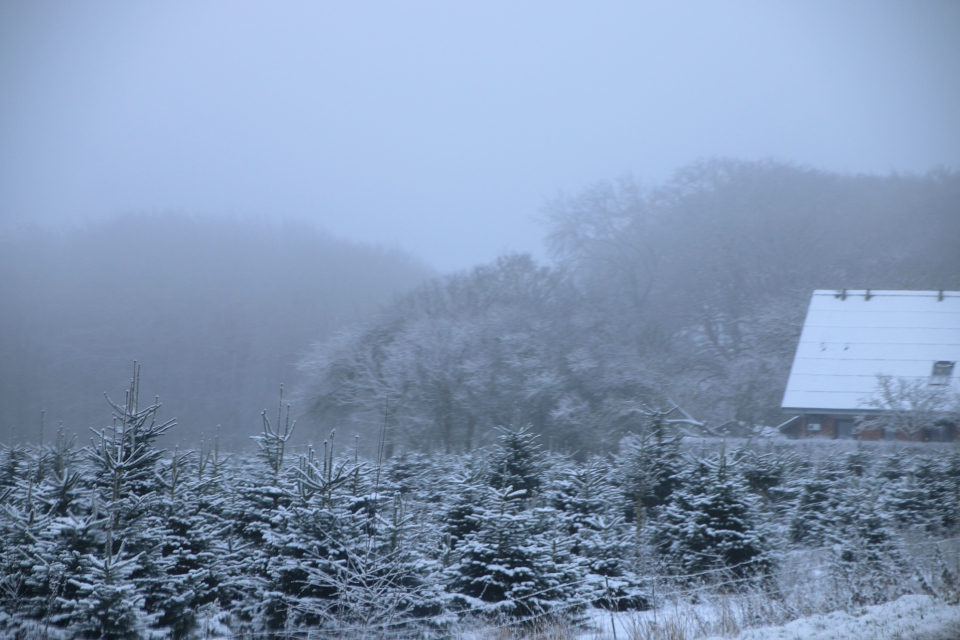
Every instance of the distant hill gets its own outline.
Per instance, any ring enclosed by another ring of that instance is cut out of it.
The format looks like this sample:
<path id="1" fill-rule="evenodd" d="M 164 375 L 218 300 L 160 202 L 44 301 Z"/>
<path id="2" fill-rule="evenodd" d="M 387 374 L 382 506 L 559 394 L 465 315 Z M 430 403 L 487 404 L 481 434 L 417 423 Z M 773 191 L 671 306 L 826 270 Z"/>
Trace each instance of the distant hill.
<path id="1" fill-rule="evenodd" d="M 143 395 L 160 395 L 163 416 L 180 420 L 179 438 L 196 441 L 203 432 L 209 439 L 221 424 L 225 444 L 244 444 L 259 428 L 261 409 L 275 411 L 280 384 L 294 382 L 296 362 L 313 341 L 325 338 L 340 326 L 359 320 L 392 297 L 432 276 L 431 270 L 407 253 L 337 239 L 301 223 L 276 224 L 240 219 L 163 214 L 157 215 L 125 215 L 68 229 L 23 228 L 0 236 L 0 442 L 37 439 L 41 409 L 50 435 L 59 421 L 86 441 L 88 427 L 101 427 L 110 421 L 104 390 L 121 400 L 136 358 L 143 366 Z"/>

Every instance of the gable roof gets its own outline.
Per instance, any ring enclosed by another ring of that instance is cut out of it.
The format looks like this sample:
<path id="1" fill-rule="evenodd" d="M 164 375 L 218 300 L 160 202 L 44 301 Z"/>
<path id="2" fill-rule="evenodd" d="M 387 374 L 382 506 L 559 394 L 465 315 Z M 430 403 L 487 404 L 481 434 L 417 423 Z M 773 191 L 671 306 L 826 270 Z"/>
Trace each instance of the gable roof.
<path id="1" fill-rule="evenodd" d="M 915 380 L 930 380 L 935 362 L 955 362 L 949 383 L 957 391 L 960 372 L 960 291 L 922 291 L 818 290 L 813 293 L 782 403 L 783 410 L 802 412 L 833 412 L 866 413 L 864 402 L 875 393 L 878 374 Z"/>

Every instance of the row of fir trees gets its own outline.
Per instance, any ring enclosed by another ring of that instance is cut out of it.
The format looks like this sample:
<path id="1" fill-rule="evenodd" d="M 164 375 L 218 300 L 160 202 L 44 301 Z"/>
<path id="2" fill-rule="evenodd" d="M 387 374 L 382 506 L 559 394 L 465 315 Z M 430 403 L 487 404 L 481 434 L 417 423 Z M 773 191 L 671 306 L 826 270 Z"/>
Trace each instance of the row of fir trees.
<path id="1" fill-rule="evenodd" d="M 299 636 L 350 637 L 372 632 L 386 636 L 442 634 L 467 619 L 526 626 L 547 619 L 578 625 L 592 608 L 620 612 L 657 605 L 656 584 L 764 590 L 776 598 L 778 567 L 789 549 L 829 548 L 832 575 L 857 606 L 880 601 L 907 587 L 909 568 L 898 551 L 905 530 L 942 537 L 957 529 L 960 458 L 954 451 L 863 449 L 817 457 L 789 445 L 693 446 L 661 434 L 628 436 L 617 453 L 580 460 L 544 451 L 527 428 L 502 428 L 497 447 L 463 456 L 409 453 L 374 461 L 361 459 L 354 443 L 339 444 L 334 433 L 316 449 L 287 450 L 292 428 L 288 415 L 264 416 L 258 457 L 223 456 L 215 446 L 187 452 L 160 450 L 156 441 L 175 425 L 158 420 L 159 403 L 141 407 L 137 374 L 123 402 L 113 403 L 114 421 L 81 449 L 63 432 L 48 444 L 4 446 L 0 451 L 0 633 L 6 637 L 89 638 L 171 638 Z"/>

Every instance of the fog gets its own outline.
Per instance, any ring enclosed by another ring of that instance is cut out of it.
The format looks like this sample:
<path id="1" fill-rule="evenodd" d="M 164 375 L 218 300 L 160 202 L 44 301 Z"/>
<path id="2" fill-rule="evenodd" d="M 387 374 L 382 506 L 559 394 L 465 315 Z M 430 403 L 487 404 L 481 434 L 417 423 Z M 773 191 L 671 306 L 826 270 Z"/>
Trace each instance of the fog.
<path id="1" fill-rule="evenodd" d="M 444 272 L 488 262 L 505 251 L 524 251 L 544 258 L 543 229 L 533 220 L 546 199 L 628 173 L 657 184 L 691 161 L 720 155 L 750 159 L 775 157 L 838 172 L 923 172 L 937 165 L 960 166 L 960 6 L 951 2 L 862 2 L 496 3 L 257 3 L 241 2 L 97 3 L 7 2 L 0 5 L 0 220 L 4 226 L 28 222 L 61 223 L 131 212 L 228 213 L 310 221 L 342 238 L 403 247 Z"/>
<path id="2" fill-rule="evenodd" d="M 649 408 L 677 404 L 708 425 L 708 432 L 746 435 L 784 422 L 781 401 L 811 291 L 820 288 L 960 290 L 960 172 L 932 172 L 924 176 L 846 176 L 774 162 L 747 162 L 719 159 L 687 166 L 665 184 L 646 189 L 634 181 L 601 182 L 572 196 L 553 199 L 546 207 L 548 243 L 557 267 L 539 267 L 526 256 L 507 256 L 467 272 L 436 278 L 395 300 L 373 318 L 315 346 L 302 363 L 304 408 L 319 425 L 362 434 L 369 444 L 385 424 L 390 442 L 409 449 L 464 451 L 491 444 L 499 425 L 522 425 L 563 450 L 578 453 L 615 449 L 624 437 L 643 431 Z M 960 413 L 954 400 L 949 416 Z"/>
<path id="3" fill-rule="evenodd" d="M 682 0 L 669 2 L 172 0 L 167 2 L 2 0 L 0 15 L 0 638 L 527 638 L 710 637 L 795 620 L 763 636 L 810 638 L 837 628 L 851 638 L 957 637 L 960 552 L 960 350 L 960 1 Z M 824 401 L 787 404 L 803 375 Z M 811 293 L 837 303 L 807 314 Z"/>
<path id="4" fill-rule="evenodd" d="M 344 242 L 299 224 L 273 225 L 258 221 L 165 215 L 121 216 L 56 233 L 33 228 L 0 238 L 0 441 L 38 440 L 42 410 L 49 438 L 61 422 L 68 431 L 82 434 L 109 421 L 110 409 L 102 393 L 122 403 L 135 358 L 144 366 L 144 400 L 160 395 L 164 416 L 180 420 L 173 439 L 194 444 L 204 435 L 209 442 L 222 424 L 224 446 L 245 446 L 259 426 L 261 410 L 277 405 L 281 384 L 294 382 L 296 362 L 311 343 L 365 317 L 397 293 L 418 284 L 432 273 L 408 254 Z"/>
<path id="5" fill-rule="evenodd" d="M 375 442 L 385 406 L 393 407 L 395 444 L 438 443 L 451 452 L 488 444 L 496 426 L 519 422 L 571 449 L 610 448 L 633 427 L 628 404 L 664 388 L 709 423 L 773 424 L 805 302 L 812 288 L 958 288 L 956 245 L 960 232 L 960 6 L 954 3 L 686 2 L 665 4 L 481 3 L 32 3 L 0 4 L 0 439 L 34 438 L 41 419 L 82 432 L 110 417 L 101 392 L 122 393 L 134 359 L 143 364 L 145 395 L 159 394 L 188 442 L 223 425 L 230 445 L 246 443 L 284 382 L 311 439 L 342 422 Z"/>

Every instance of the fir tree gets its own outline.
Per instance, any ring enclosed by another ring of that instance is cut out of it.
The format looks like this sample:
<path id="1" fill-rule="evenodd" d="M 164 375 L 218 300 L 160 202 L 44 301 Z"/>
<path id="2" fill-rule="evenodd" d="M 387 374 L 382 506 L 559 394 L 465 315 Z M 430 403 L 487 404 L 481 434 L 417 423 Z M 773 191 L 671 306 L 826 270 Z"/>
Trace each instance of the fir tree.
<path id="1" fill-rule="evenodd" d="M 952 530 L 958 521 L 957 498 L 958 480 L 953 474 L 947 460 L 934 460 L 927 456 L 915 456 L 906 467 L 906 473 L 888 484 L 887 490 L 881 497 L 881 509 L 893 515 L 895 522 L 904 527 L 911 526 L 920 527 L 929 533 L 942 535 Z"/>
<path id="2" fill-rule="evenodd" d="M 631 570 L 629 560 L 633 541 L 631 533 L 625 526 L 622 517 L 606 519 L 601 516 L 594 516 L 585 520 L 577 533 L 577 546 L 584 569 L 583 594 L 593 606 L 610 611 L 621 611 L 648 608 L 649 601 L 641 586 L 641 579 Z"/>
<path id="3" fill-rule="evenodd" d="M 679 451 L 680 436 L 664 439 L 661 434 L 657 438 L 653 433 L 640 436 L 633 435 L 626 437 L 621 446 L 620 461 L 622 491 L 625 499 L 623 513 L 627 521 L 636 522 L 638 527 L 642 527 L 651 511 L 666 503 L 674 492 L 681 486 L 684 463 Z"/>
<path id="4" fill-rule="evenodd" d="M 567 598 L 576 593 L 574 588 L 580 580 L 580 575 L 570 557 L 566 540 L 558 535 L 544 512 L 539 514 L 522 509 L 525 490 L 508 489 L 489 489 L 483 511 L 475 517 L 479 522 L 477 530 L 467 535 L 458 548 L 461 560 L 449 570 L 451 590 L 459 595 L 456 601 L 463 607 L 476 608 L 493 617 L 528 618 L 545 615 L 566 604 L 571 611 L 583 605 L 566 603 Z"/>
<path id="5" fill-rule="evenodd" d="M 144 609 L 145 600 L 130 577 L 137 565 L 140 556 L 125 557 L 123 544 L 115 555 L 108 547 L 100 557 L 91 554 L 84 557 L 83 562 L 87 570 L 85 578 L 71 579 L 71 584 L 77 591 L 69 602 L 64 602 L 66 611 L 53 620 L 57 622 L 65 621 L 70 638 L 95 638 L 107 640 L 138 640 L 150 636 L 149 629 L 156 621 L 157 616 L 149 614 Z"/>
<path id="6" fill-rule="evenodd" d="M 529 427 L 522 427 L 515 430 L 498 427 L 499 442 L 490 460 L 490 486 L 499 490 L 511 489 L 522 492 L 524 497 L 529 498 L 539 489 L 541 482 L 541 468 L 543 456 L 540 446 L 536 442 L 537 436 L 530 431 Z"/>
<path id="7" fill-rule="evenodd" d="M 737 579 L 763 575 L 769 571 L 771 562 L 766 553 L 766 543 L 756 520 L 756 506 L 753 498 L 746 489 L 744 481 L 727 467 L 725 457 L 722 452 L 718 460 L 701 460 L 685 479 L 683 487 L 672 494 L 669 501 L 659 510 L 654 539 L 658 551 L 676 573 L 690 575 L 717 569 L 727 570 Z"/>
<path id="8" fill-rule="evenodd" d="M 856 477 L 852 477 L 834 466 L 833 461 L 828 460 L 813 471 L 810 477 L 799 477 L 791 483 L 795 486 L 797 500 L 789 526 L 789 537 L 792 542 L 815 546 L 822 546 L 829 532 L 848 516 L 844 504 L 846 488 L 860 481 Z"/>
<path id="9" fill-rule="evenodd" d="M 890 518 L 879 507 L 879 489 L 864 487 L 848 490 L 844 506 L 847 512 L 846 517 L 839 520 L 826 536 L 831 546 L 832 555 L 831 574 L 837 584 L 837 592 L 844 595 L 853 606 L 861 606 L 879 604 L 896 598 L 907 592 L 906 585 L 911 577 L 900 551 Z"/>

